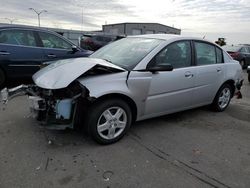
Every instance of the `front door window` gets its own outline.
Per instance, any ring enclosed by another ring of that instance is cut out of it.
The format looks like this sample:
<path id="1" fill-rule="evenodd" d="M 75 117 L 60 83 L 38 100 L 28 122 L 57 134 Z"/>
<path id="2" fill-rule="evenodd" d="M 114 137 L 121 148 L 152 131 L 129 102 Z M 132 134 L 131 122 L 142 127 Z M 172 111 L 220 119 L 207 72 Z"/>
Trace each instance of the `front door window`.
<path id="1" fill-rule="evenodd" d="M 176 42 L 169 45 L 158 54 L 156 56 L 154 59 L 154 61 L 153 66 L 170 64 L 171 65 L 172 65 L 174 69 L 179 68 L 181 68 L 191 66 L 191 49 L 190 42 L 188 41 L 179 41 L 181 42 Z"/>

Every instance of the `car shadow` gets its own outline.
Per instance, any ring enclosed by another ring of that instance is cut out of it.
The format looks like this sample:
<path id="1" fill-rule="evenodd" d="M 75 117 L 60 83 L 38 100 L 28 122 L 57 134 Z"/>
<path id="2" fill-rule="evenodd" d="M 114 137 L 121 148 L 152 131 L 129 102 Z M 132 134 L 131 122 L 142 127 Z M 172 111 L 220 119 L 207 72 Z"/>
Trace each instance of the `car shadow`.
<path id="1" fill-rule="evenodd" d="M 162 116 L 133 123 L 129 131 L 128 130 L 128 134 L 124 139 L 130 134 L 130 133 L 134 135 L 140 135 L 140 132 L 149 130 L 157 129 L 155 130 L 162 129 L 162 128 L 166 129 L 176 124 L 177 123 L 181 123 L 187 121 L 190 119 L 196 118 L 196 116 L 198 116 L 202 113 L 208 113 L 206 112 L 214 113 L 216 112 L 211 112 L 211 111 L 208 106 L 204 106 L 206 107 L 202 107 L 194 109 Z M 44 133 L 48 146 L 54 148 L 72 146 L 83 146 L 85 145 L 96 146 L 99 144 L 96 144 L 86 132 L 77 130 L 68 129 L 61 131 L 63 130 L 53 130 L 43 129 L 41 130 L 45 132 Z"/>

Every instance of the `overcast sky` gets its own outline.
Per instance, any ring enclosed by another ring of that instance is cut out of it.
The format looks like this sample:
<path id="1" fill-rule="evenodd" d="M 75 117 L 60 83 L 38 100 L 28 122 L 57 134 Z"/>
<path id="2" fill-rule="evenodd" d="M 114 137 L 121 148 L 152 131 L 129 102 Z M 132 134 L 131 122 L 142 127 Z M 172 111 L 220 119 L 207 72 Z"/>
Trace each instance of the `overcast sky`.
<path id="1" fill-rule="evenodd" d="M 176 27 L 181 29 L 183 35 L 188 35 L 192 36 L 205 37 L 213 41 L 219 37 L 223 37 L 227 38 L 227 42 L 231 44 L 244 43 L 250 43 L 250 0 L 155 0 L 151 1 L 141 0 L 0 0 L 0 22 L 5 23 L 10 22 L 4 18 L 15 19 L 14 23 L 20 24 L 37 25 L 38 23 L 36 14 L 27 8 L 32 7 L 38 11 L 45 10 L 49 11 L 41 14 L 41 26 L 83 30 L 87 31 L 96 30 L 101 30 L 101 25 L 108 24 L 126 22 L 154 22 Z"/>

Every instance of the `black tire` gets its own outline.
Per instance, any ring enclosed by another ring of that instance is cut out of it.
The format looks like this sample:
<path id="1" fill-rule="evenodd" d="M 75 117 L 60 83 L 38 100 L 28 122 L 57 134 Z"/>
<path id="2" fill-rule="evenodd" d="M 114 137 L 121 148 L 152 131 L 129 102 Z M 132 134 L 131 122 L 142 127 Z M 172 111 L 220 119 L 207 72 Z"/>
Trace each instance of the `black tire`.
<path id="1" fill-rule="evenodd" d="M 4 87 L 6 81 L 6 77 L 4 72 L 0 67 L 0 90 L 3 86 Z"/>
<path id="2" fill-rule="evenodd" d="M 131 110 L 128 104 L 122 100 L 118 99 L 107 99 L 96 103 L 92 105 L 89 110 L 88 115 L 87 123 L 88 127 L 88 131 L 93 139 L 98 143 L 101 144 L 111 144 L 116 142 L 122 138 L 126 133 L 129 129 L 132 121 L 132 115 Z M 108 123 L 108 129 L 104 129 L 101 133 L 98 130 L 98 125 L 99 125 L 101 121 L 107 123 Z M 113 116 L 108 115 L 109 117 L 113 117 L 112 120 L 108 120 L 104 116 L 104 112 L 108 113 L 107 112 L 107 111 L 111 113 Z M 118 109 L 121 109 L 122 115 L 117 119 L 115 117 L 116 112 L 118 112 Z M 119 128 L 118 126 L 120 125 L 117 120 L 127 122 L 123 124 L 124 128 Z M 111 134 L 115 137 L 108 138 Z M 112 133 L 110 131 L 113 130 Z M 112 121 L 111 123 L 109 122 Z"/>
<path id="3" fill-rule="evenodd" d="M 250 71 L 248 74 L 248 80 L 250 83 Z"/>
<path id="4" fill-rule="evenodd" d="M 232 90 L 233 92 L 232 86 L 228 84 L 223 84 L 225 85 L 222 85 L 220 89 L 218 91 L 216 95 L 212 104 L 212 108 L 214 111 L 221 112 L 225 110 L 229 104 L 231 100 L 232 94 Z M 229 98 L 226 98 L 225 96 L 225 101 L 221 102 L 220 97 L 222 97 L 223 93 L 224 92 L 226 91 L 230 92 L 229 94 Z"/>

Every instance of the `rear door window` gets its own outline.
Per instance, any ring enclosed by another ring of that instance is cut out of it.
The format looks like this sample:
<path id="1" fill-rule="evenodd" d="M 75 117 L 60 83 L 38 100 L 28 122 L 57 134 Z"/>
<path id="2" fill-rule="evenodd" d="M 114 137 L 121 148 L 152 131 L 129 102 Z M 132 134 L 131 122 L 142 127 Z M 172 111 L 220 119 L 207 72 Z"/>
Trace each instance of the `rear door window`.
<path id="1" fill-rule="evenodd" d="M 223 63 L 224 62 L 223 59 L 222 50 L 217 47 L 216 48 L 216 57 L 217 63 Z"/>
<path id="2" fill-rule="evenodd" d="M 25 46 L 36 46 L 36 43 L 34 35 L 32 31 L 26 30 L 20 30 L 16 29 L 14 30 L 4 30 L 0 31 L 0 43 L 8 44 L 12 45 Z"/>
<path id="3" fill-rule="evenodd" d="M 244 47 L 243 46 L 240 50 L 240 52 L 245 53 L 247 53 L 247 49 Z"/>
<path id="4" fill-rule="evenodd" d="M 247 52 L 250 53 L 250 47 L 247 47 Z"/>
<path id="5" fill-rule="evenodd" d="M 194 42 L 195 49 L 196 53 L 196 61 L 197 65 L 203 65 L 216 64 L 216 59 L 217 59 L 216 55 L 216 51 L 215 46 L 212 45 L 207 43 L 201 42 Z"/>

